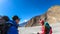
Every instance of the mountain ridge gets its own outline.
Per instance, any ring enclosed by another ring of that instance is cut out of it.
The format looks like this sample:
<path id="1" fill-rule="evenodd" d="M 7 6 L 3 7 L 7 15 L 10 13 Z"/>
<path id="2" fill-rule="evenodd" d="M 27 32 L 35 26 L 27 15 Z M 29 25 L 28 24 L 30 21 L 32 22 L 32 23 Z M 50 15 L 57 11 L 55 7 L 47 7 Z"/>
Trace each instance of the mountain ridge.
<path id="1" fill-rule="evenodd" d="M 59 17 L 60 13 L 60 6 L 56 5 L 57 6 L 53 6 L 48 9 L 47 12 L 41 15 L 36 16 L 31 18 L 25 26 L 26 27 L 39 26 L 40 25 L 38 21 L 40 20 L 38 19 L 42 19 L 48 22 L 49 24 L 54 23 L 60 22 L 60 15 Z"/>

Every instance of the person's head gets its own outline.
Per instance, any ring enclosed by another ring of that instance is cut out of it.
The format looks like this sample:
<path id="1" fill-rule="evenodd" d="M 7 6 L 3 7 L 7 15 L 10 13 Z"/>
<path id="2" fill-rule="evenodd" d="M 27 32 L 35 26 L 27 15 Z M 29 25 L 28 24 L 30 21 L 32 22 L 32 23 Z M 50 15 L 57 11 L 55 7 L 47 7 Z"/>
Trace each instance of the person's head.
<path id="1" fill-rule="evenodd" d="M 9 21 L 9 17 L 7 16 L 4 16 L 2 17 L 6 22 Z"/>
<path id="2" fill-rule="evenodd" d="M 42 25 L 44 25 L 44 20 L 41 20 L 40 18 L 39 23 Z"/>
<path id="3" fill-rule="evenodd" d="M 20 20 L 20 18 L 19 17 L 15 15 L 15 16 L 12 17 L 12 20 L 16 22 L 18 24 Z"/>

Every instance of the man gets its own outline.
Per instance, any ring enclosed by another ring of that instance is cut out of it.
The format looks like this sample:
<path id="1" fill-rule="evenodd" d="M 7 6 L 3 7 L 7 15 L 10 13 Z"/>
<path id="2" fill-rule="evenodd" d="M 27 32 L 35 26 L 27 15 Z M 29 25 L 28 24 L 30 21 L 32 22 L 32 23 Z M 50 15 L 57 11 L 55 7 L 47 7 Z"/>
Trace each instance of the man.
<path id="1" fill-rule="evenodd" d="M 20 18 L 16 15 L 12 17 L 12 20 L 15 22 L 16 26 L 17 30 L 19 25 L 17 24 L 20 22 Z"/>

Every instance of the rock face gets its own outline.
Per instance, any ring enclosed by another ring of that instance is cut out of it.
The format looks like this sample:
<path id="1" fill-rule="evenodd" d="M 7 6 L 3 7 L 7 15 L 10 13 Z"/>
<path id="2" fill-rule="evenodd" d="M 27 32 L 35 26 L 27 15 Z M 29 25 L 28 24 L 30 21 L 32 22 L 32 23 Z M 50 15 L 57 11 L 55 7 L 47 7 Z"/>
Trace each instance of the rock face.
<path id="1" fill-rule="evenodd" d="M 49 9 L 47 13 L 47 16 L 48 20 L 46 20 L 50 23 L 55 23 L 60 22 L 60 6 L 56 6 L 49 8 Z"/>
<path id="2" fill-rule="evenodd" d="M 38 21 L 40 20 L 38 19 L 42 19 L 48 22 L 49 23 L 55 23 L 60 22 L 60 6 L 54 6 L 50 8 L 49 8 L 47 12 L 45 14 L 36 16 L 34 17 L 30 20 L 28 22 L 25 26 L 28 27 L 35 26 L 39 26 L 40 25 Z"/>

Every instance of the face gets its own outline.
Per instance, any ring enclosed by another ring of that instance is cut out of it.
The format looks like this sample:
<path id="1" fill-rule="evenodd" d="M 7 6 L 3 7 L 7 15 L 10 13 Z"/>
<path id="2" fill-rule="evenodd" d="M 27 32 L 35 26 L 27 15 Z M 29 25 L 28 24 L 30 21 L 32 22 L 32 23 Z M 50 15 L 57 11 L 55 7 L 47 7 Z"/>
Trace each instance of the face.
<path id="1" fill-rule="evenodd" d="M 42 21 L 39 21 L 39 24 L 42 25 L 42 22 L 41 24 Z"/>
<path id="2" fill-rule="evenodd" d="M 39 24 L 42 25 L 43 25 L 42 20 L 39 20 Z"/>
<path id="3" fill-rule="evenodd" d="M 16 22 L 18 24 L 20 20 L 17 19 Z"/>

